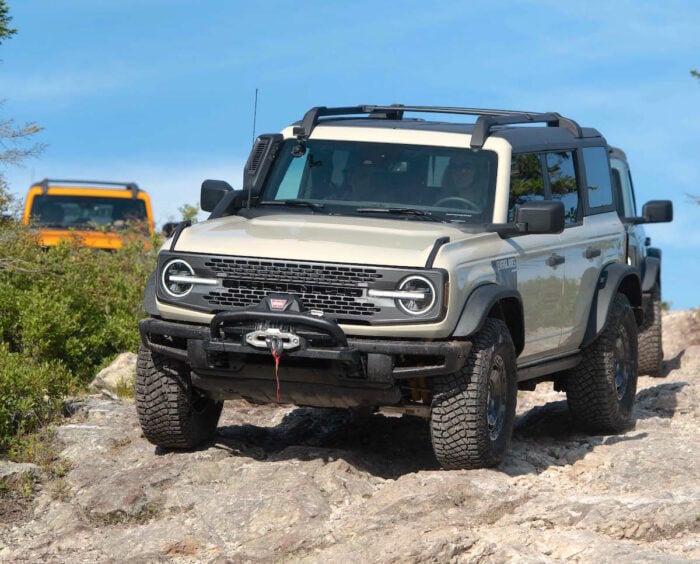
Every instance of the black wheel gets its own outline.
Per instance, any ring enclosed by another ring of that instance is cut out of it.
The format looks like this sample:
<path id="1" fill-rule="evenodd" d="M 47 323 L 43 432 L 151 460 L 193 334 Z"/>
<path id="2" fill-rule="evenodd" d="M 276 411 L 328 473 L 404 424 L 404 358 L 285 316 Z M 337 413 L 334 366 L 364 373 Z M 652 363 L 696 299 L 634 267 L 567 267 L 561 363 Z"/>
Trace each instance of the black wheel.
<path id="1" fill-rule="evenodd" d="M 639 332 L 638 343 L 638 373 L 641 375 L 660 376 L 662 372 L 663 351 L 662 344 L 662 315 L 660 287 L 657 282 L 645 302 L 644 307 L 644 320 Z"/>
<path id="2" fill-rule="evenodd" d="M 636 392 L 637 380 L 637 326 L 633 311 L 626 297 L 618 293 L 611 308 L 605 329 L 598 337 L 583 353 L 583 359 L 577 367 L 568 373 L 567 384 L 567 399 L 570 411 L 576 421 L 590 431 L 604 433 L 619 433 L 630 425 Z"/>
<path id="3" fill-rule="evenodd" d="M 496 466 L 502 461 L 509 447 L 514 422 L 517 393 L 515 350 L 508 328 L 503 321 L 496 319 L 487 319 L 483 327 L 473 339 L 473 345 L 466 365 L 459 371 L 449 375 L 430 378 L 433 388 L 433 399 L 431 413 L 431 434 L 433 447 L 437 460 L 445 469 L 464 469 Z"/>
<path id="4" fill-rule="evenodd" d="M 186 365 L 173 359 L 156 354 L 141 345 L 139 350 L 135 383 L 135 396 L 137 413 L 145 437 L 153 444 L 166 448 L 190 449 L 210 437 L 215 432 L 223 404 L 200 395 L 191 385 L 188 369 Z"/>

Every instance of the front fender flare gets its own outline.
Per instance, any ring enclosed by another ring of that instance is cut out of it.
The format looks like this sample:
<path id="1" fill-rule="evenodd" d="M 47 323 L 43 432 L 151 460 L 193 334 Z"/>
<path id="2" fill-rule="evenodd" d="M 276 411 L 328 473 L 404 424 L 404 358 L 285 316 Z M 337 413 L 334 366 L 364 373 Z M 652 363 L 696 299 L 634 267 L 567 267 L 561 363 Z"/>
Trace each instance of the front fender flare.
<path id="1" fill-rule="evenodd" d="M 490 283 L 479 286 L 473 290 L 467 299 L 459 320 L 451 336 L 458 337 L 468 337 L 479 331 L 487 318 L 492 311 L 496 311 L 499 317 L 505 321 L 510 331 L 517 355 L 524 349 L 524 320 L 521 294 L 515 289 L 507 288 L 495 283 Z"/>

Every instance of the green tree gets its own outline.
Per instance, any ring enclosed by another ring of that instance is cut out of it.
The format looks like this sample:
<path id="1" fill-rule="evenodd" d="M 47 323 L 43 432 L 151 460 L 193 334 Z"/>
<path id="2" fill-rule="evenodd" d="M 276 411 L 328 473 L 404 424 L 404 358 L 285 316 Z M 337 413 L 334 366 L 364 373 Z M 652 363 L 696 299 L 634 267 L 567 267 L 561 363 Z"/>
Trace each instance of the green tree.
<path id="1" fill-rule="evenodd" d="M 691 69 L 690 72 L 691 75 L 697 78 L 700 78 L 700 72 L 695 69 Z"/>
<path id="2" fill-rule="evenodd" d="M 182 217 L 182 221 L 190 221 L 193 223 L 197 223 L 197 215 L 199 211 L 199 205 L 197 204 L 193 205 L 189 204 L 184 204 L 178 208 L 178 210 Z"/>
<path id="3" fill-rule="evenodd" d="M 9 38 L 16 33 L 16 29 L 9 27 L 9 22 L 13 19 L 9 14 L 9 8 L 5 0 L 0 0 L 0 45 L 4 39 Z"/>

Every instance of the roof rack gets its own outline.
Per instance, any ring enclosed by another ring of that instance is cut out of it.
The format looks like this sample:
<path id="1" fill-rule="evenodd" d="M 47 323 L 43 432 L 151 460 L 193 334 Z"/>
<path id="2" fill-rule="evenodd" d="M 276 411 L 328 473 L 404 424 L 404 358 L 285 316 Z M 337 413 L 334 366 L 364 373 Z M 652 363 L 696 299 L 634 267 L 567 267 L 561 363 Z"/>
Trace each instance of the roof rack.
<path id="1" fill-rule="evenodd" d="M 322 117 L 345 116 L 367 114 L 371 118 L 394 120 L 402 120 L 405 112 L 420 113 L 435 113 L 479 116 L 475 124 L 470 145 L 474 148 L 481 148 L 492 130 L 497 126 L 534 123 L 546 123 L 548 127 L 562 127 L 569 130 L 575 137 L 581 138 L 583 134 L 580 126 L 574 121 L 554 112 L 547 113 L 473 108 L 426 106 L 406 106 L 398 104 L 388 106 L 364 105 L 331 108 L 325 107 L 315 107 L 306 112 L 299 126 L 294 127 L 293 132 L 299 139 L 308 138 Z"/>
<path id="2" fill-rule="evenodd" d="M 38 186 L 42 187 L 42 194 L 45 196 L 50 185 L 55 185 L 59 184 L 68 185 L 73 185 L 77 184 L 82 185 L 88 185 L 98 187 L 120 186 L 132 192 L 132 197 L 136 198 L 138 193 L 141 191 L 136 183 L 132 182 L 97 181 L 87 180 L 78 180 L 50 179 L 46 178 L 41 181 L 34 183 L 33 186 Z"/>

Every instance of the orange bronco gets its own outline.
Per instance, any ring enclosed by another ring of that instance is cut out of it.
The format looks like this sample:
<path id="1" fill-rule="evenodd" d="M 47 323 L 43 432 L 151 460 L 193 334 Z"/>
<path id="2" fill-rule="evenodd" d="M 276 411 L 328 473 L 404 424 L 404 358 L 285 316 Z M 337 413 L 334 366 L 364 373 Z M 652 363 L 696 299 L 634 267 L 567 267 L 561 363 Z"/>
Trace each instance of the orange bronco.
<path id="1" fill-rule="evenodd" d="M 134 183 L 69 180 L 55 180 L 45 179 L 29 188 L 22 217 L 25 224 L 32 224 L 38 228 L 42 246 L 54 246 L 63 238 L 78 237 L 85 246 L 102 249 L 116 249 L 121 247 L 123 242 L 122 236 L 127 228 L 141 232 L 146 236 L 154 232 L 154 224 L 152 210 L 149 196 Z"/>

